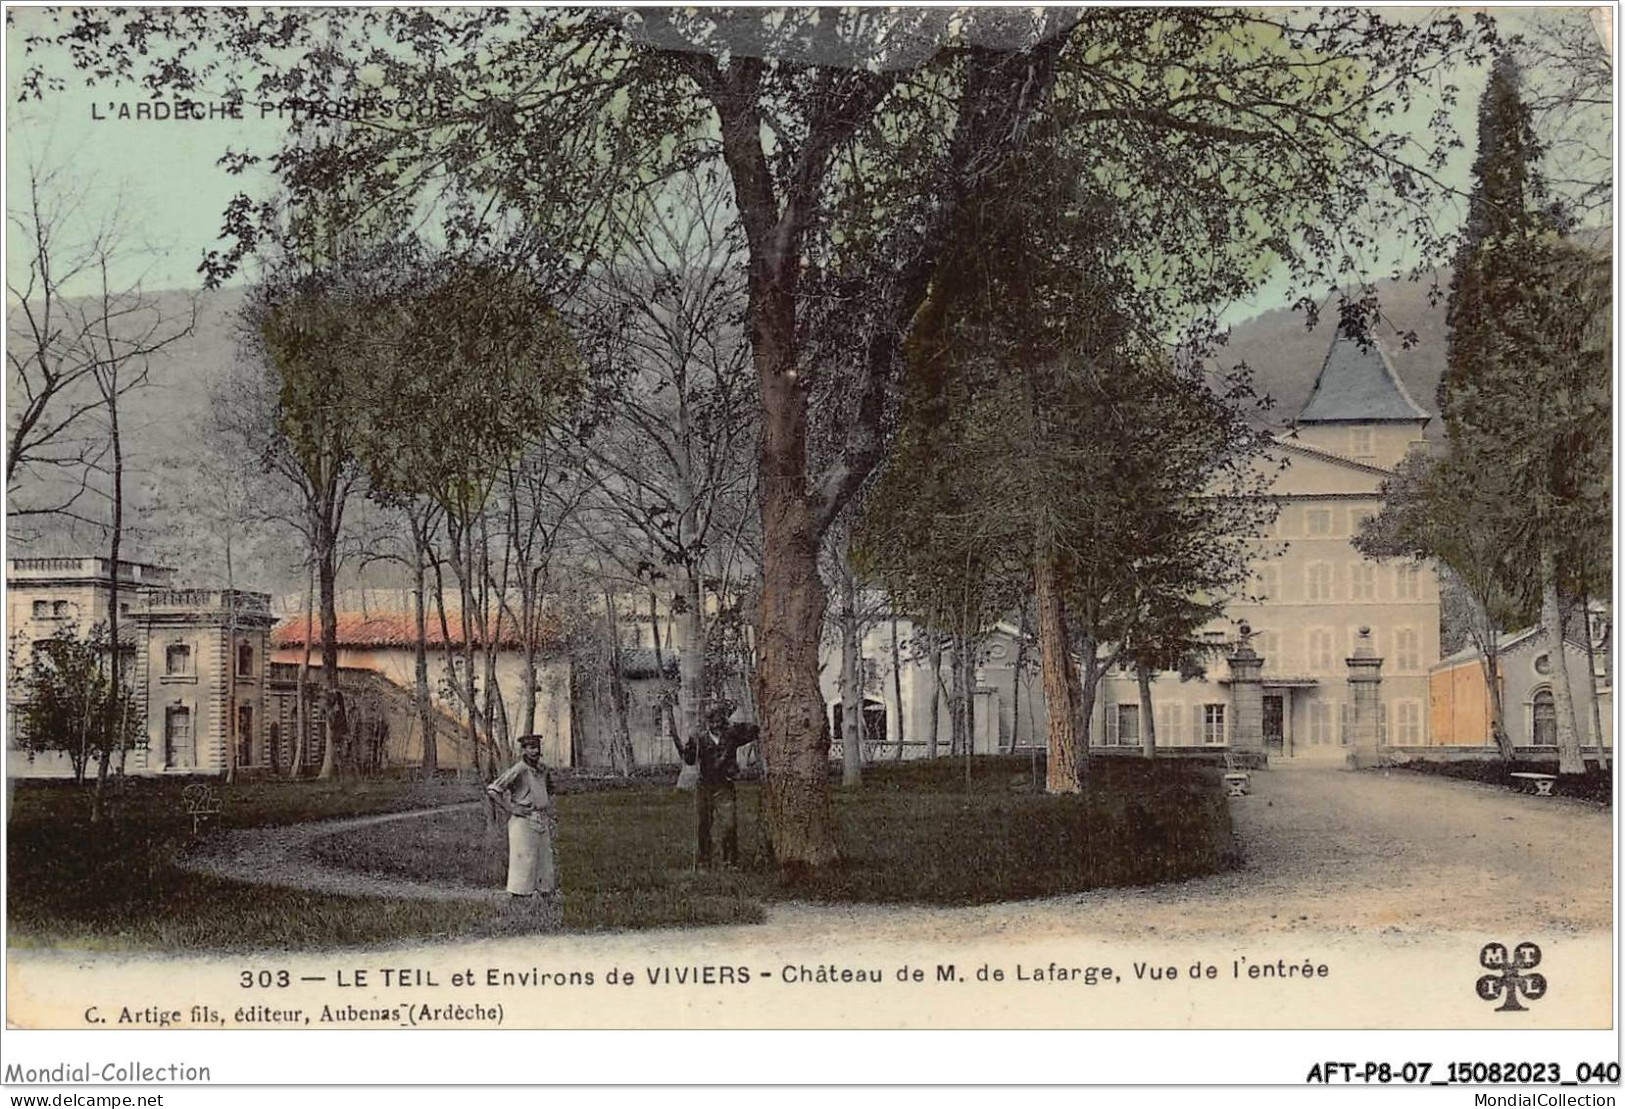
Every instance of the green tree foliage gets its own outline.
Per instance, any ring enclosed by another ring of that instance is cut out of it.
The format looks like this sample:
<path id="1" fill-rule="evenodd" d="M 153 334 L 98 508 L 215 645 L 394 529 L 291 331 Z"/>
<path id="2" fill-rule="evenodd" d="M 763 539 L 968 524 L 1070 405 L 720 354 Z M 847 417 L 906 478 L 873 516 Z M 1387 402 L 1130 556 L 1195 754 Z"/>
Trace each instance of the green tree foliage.
<path id="1" fill-rule="evenodd" d="M 392 368 L 405 344 L 400 340 L 405 319 L 399 301 L 414 275 L 407 258 L 395 247 L 356 247 L 329 239 L 313 262 L 299 256 L 300 231 L 295 219 L 280 262 L 252 292 L 243 307 L 247 352 L 262 364 L 275 400 L 260 451 L 262 466 L 282 476 L 299 491 L 318 582 L 322 648 L 325 743 L 320 777 L 336 777 L 350 761 L 348 722 L 338 676 L 336 589 L 340 539 L 349 498 L 365 479 L 359 452 L 368 424 L 364 402 L 373 379 Z"/>
<path id="2" fill-rule="evenodd" d="M 1609 259 L 1564 236 L 1540 173 L 1541 147 L 1521 96 L 1517 65 L 1507 55 L 1497 59 L 1480 105 L 1478 153 L 1472 207 L 1452 286 L 1449 362 L 1439 395 L 1449 437 L 1451 497 L 1464 500 L 1473 510 L 1461 523 L 1477 532 L 1473 544 L 1506 553 L 1499 588 L 1512 597 L 1540 596 L 1541 620 L 1550 637 L 1561 767 L 1565 774 L 1583 769 L 1562 640 L 1566 605 L 1597 590 L 1610 573 L 1611 501 L 1611 293 Z M 1435 530 L 1450 520 L 1458 504 L 1435 504 Z"/>
<path id="3" fill-rule="evenodd" d="M 110 672 L 107 630 L 99 624 L 83 637 L 74 628 L 61 628 L 33 644 L 16 698 L 17 730 L 14 738 L 20 749 L 35 752 L 59 752 L 68 755 L 76 782 L 83 783 L 89 766 L 120 751 L 145 748 L 144 718 L 135 703 L 134 693 L 123 682 L 115 682 Z"/>
<path id="4" fill-rule="evenodd" d="M 264 163 L 294 200 L 343 180 L 361 191 L 359 210 L 441 216 L 448 246 L 483 245 L 581 262 L 606 247 L 607 214 L 677 167 L 702 166 L 728 175 L 747 247 L 747 328 L 763 426 L 758 454 L 764 558 L 758 661 L 765 775 L 764 814 L 777 859 L 791 872 L 836 861 L 818 680 L 818 641 L 827 599 L 815 565 L 822 539 L 885 458 L 905 341 L 949 245 L 961 210 L 1024 144 L 1032 121 L 1056 93 L 1081 150 L 1094 155 L 1090 178 L 1119 200 L 1151 196 L 1124 245 L 1147 259 L 1144 282 L 1210 292 L 1198 311 L 1218 312 L 1221 299 L 1257 285 L 1271 257 L 1308 277 L 1345 277 L 1374 244 L 1372 230 L 1403 226 L 1432 243 L 1422 205 L 1432 167 L 1402 119 L 1417 89 L 1449 89 L 1440 69 L 1481 47 L 1485 20 L 1388 18 L 1378 10 L 862 8 L 840 9 L 181 9 L 64 10 L 24 42 L 23 95 L 41 95 L 64 78 L 38 63 L 51 51 L 67 51 L 78 78 L 145 82 L 154 91 L 218 83 L 270 102 L 298 95 L 423 106 L 410 123 L 340 129 L 318 116 Z M 217 275 L 257 249 L 267 202 L 242 196 L 226 215 L 233 246 L 206 262 Z M 1234 250 L 1239 230 L 1266 251 Z M 232 169 L 257 163 L 253 153 L 234 152 Z"/>
<path id="5" fill-rule="evenodd" d="M 1051 760 L 1074 768 L 1050 786 L 1074 789 L 1087 752 L 1093 701 L 1100 679 L 1120 657 L 1171 670 L 1200 649 L 1199 630 L 1215 618 L 1246 577 L 1250 543 L 1268 517 L 1267 470 L 1257 458 L 1266 440 L 1243 419 L 1249 394 L 1244 378 L 1218 384 L 1176 367 L 1157 348 L 1152 309 L 1170 290 L 1137 282 L 1120 253 L 1122 201 L 1094 194 L 1078 176 L 1054 165 L 1066 154 L 1040 138 L 989 183 L 987 195 L 968 207 L 912 339 L 901 429 L 890 465 L 866 501 L 859 539 L 864 563 L 909 609 L 963 641 L 1024 601 L 1030 582 L 1056 594 L 1058 624 L 1039 618 L 1049 680 L 1070 672 L 1072 651 L 1083 659 L 1080 699 L 1050 687 Z"/>
<path id="6" fill-rule="evenodd" d="M 1368 558 L 1436 562 L 1450 575 L 1444 586 L 1464 592 L 1467 603 L 1459 621 L 1468 640 L 1479 652 L 1491 711 L 1491 733 L 1504 759 L 1512 759 L 1514 740 L 1506 726 L 1500 666 L 1500 636 L 1504 630 L 1519 627 L 1532 618 L 1539 605 L 1527 569 L 1519 564 L 1520 554 L 1488 522 L 1502 519 L 1515 496 L 1510 469 L 1498 465 L 1481 474 L 1462 473 L 1462 463 L 1455 455 L 1439 461 L 1418 450 L 1409 454 L 1380 486 L 1383 508 L 1363 523 L 1352 544 Z"/>
<path id="7" fill-rule="evenodd" d="M 351 397 L 357 459 L 369 472 L 375 496 L 426 500 L 443 512 L 460 599 L 458 616 L 463 655 L 457 698 L 465 707 L 470 749 L 485 752 L 489 770 L 513 753 L 499 749 L 506 729 L 493 696 L 495 683 L 486 678 L 486 713 L 476 700 L 474 647 L 498 641 L 489 606 L 477 598 L 477 583 L 486 580 L 490 551 L 483 520 L 500 480 L 566 416 L 584 392 L 585 368 L 570 331 L 553 304 L 544 277 L 476 254 L 453 255 L 425 253 L 413 243 L 401 245 L 401 280 L 376 303 L 386 321 L 377 332 L 387 351 L 367 361 L 368 373 L 356 376 Z M 486 716 L 484 743 L 475 724 Z"/>

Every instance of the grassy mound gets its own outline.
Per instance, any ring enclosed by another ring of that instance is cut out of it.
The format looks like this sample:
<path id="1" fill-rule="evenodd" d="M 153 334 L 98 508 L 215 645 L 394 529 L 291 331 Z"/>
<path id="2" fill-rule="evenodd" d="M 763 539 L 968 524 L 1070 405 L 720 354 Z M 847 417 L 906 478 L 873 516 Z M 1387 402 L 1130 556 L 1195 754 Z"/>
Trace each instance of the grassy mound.
<path id="1" fill-rule="evenodd" d="M 861 790 L 834 790 L 834 806 L 843 863 L 788 889 L 780 884 L 759 824 L 757 787 L 739 785 L 741 870 L 719 874 L 694 871 L 693 797 L 663 787 L 559 797 L 559 852 L 567 925 L 594 927 L 590 914 L 572 913 L 572 897 L 604 898 L 634 915 L 641 899 L 664 900 L 679 888 L 698 898 L 797 897 L 821 900 L 966 904 L 1184 879 L 1218 871 L 1237 862 L 1228 811 L 1214 770 L 1170 761 L 1096 760 L 1089 790 L 1078 796 L 1048 796 L 1035 792 L 1026 761 L 985 757 L 971 765 L 972 793 L 964 792 L 964 762 L 949 760 L 869 767 Z M 328 836 L 313 845 L 322 862 L 369 873 L 448 883 L 499 887 L 504 877 L 503 829 L 478 812 L 464 811 Z"/>

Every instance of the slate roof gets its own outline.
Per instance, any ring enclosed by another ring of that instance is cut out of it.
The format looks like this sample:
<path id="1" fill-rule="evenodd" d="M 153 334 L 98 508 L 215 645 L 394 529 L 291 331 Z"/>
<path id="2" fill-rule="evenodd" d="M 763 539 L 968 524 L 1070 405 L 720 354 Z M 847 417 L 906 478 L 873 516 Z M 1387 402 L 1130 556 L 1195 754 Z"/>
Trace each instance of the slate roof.
<path id="1" fill-rule="evenodd" d="M 1412 399 L 1394 369 L 1380 343 L 1373 338 L 1365 345 L 1338 330 L 1308 399 L 1298 418 L 1298 423 L 1426 421 L 1432 417 Z"/>

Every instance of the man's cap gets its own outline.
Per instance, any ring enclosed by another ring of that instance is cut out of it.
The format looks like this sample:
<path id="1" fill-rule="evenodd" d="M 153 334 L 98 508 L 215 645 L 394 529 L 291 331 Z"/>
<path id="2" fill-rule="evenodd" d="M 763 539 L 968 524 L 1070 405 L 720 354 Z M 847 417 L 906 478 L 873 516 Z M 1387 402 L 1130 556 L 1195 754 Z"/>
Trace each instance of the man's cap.
<path id="1" fill-rule="evenodd" d="M 542 742 L 542 736 L 535 734 L 530 734 L 519 737 L 518 743 L 522 748 L 527 747 L 533 747 L 540 749 Z"/>

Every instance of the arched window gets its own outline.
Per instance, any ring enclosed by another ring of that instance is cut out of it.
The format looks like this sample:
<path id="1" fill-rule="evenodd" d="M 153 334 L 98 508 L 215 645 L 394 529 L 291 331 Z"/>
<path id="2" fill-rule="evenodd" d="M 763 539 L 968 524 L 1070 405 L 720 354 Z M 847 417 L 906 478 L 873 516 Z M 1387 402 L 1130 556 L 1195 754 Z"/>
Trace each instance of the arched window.
<path id="1" fill-rule="evenodd" d="M 1532 700 L 1532 743 L 1537 746 L 1556 746 L 1557 742 L 1555 704 L 1551 690 L 1544 687 L 1535 693 Z"/>

